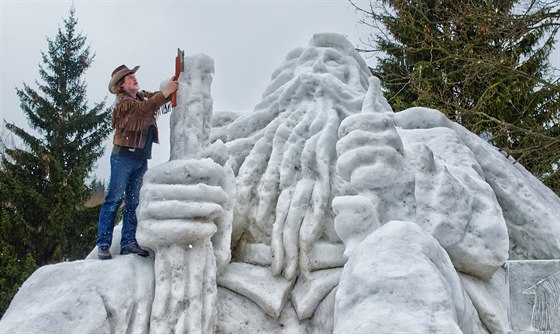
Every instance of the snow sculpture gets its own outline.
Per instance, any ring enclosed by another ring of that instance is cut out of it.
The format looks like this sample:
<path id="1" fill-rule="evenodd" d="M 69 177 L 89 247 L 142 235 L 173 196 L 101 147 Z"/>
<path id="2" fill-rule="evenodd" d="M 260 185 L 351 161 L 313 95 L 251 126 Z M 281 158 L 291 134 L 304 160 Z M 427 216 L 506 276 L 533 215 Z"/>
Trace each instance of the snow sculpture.
<path id="1" fill-rule="evenodd" d="M 152 307 L 149 331 L 156 333 L 211 333 L 215 325 L 217 296 L 216 277 L 217 273 L 216 258 L 220 269 L 229 261 L 229 248 L 231 221 L 224 213 L 224 207 L 231 211 L 233 186 L 228 184 L 228 176 L 234 182 L 224 158 L 226 153 L 222 142 L 209 147 L 210 118 L 212 114 L 212 100 L 210 89 L 214 67 L 213 60 L 204 54 L 185 58 L 185 66 L 191 70 L 180 76 L 180 91 L 178 95 L 178 104 L 171 117 L 171 161 L 147 171 L 141 192 L 137 238 L 139 242 L 155 251 L 154 269 L 155 273 L 155 296 Z M 204 157 L 209 155 L 218 156 L 213 160 Z M 211 239 L 215 235 L 214 243 L 218 248 L 214 249 Z"/>
<path id="2" fill-rule="evenodd" d="M 420 332 L 504 332 L 507 328 L 507 304 L 503 265 L 508 257 L 551 258 L 560 256 L 560 244 L 533 228 L 519 228 L 529 220 L 538 222 L 546 233 L 559 233 L 559 199 L 525 171 L 481 140 L 434 110 L 418 107 L 395 114 L 381 93 L 379 80 L 370 76 L 365 64 L 345 39 L 338 35 L 319 34 L 314 36 L 308 47 L 293 50 L 274 74 L 261 102 L 250 115 L 244 115 L 214 132 L 215 138 L 223 138 L 231 153 L 230 161 L 237 176 L 238 202 L 235 209 L 232 239 L 233 261 L 218 279 L 219 284 L 252 300 L 289 331 L 382 332 L 405 330 Z M 222 318 L 217 327 L 222 332 L 241 330 L 242 324 L 237 327 Z M 250 272 L 266 283 L 257 286 L 256 279 L 239 279 Z M 533 200 L 529 203 L 514 195 L 514 188 Z M 269 323 L 263 330 L 282 331 Z M 291 317 L 298 317 L 297 325 L 289 326 Z M 540 242 L 531 243 L 522 234 Z M 512 185 L 506 178 L 520 180 Z M 538 213 L 532 206 L 536 204 L 542 211 Z M 327 317 L 334 312 L 334 323 Z"/>
<path id="3" fill-rule="evenodd" d="M 214 127 L 209 134 L 208 120 L 212 112 L 210 90 L 213 66 L 209 57 L 189 57 L 179 94 L 179 108 L 173 112 L 171 161 L 147 171 L 139 209 L 139 239 L 156 252 L 152 268 L 144 271 L 149 278 L 106 292 L 96 287 L 112 285 L 118 274 L 105 270 L 105 277 L 92 276 L 94 290 L 88 288 L 86 271 L 104 270 L 102 261 L 85 261 L 44 267 L 31 277 L 18 294 L 0 324 L 3 331 L 41 332 L 56 323 L 61 332 L 76 326 L 110 331 L 125 328 L 139 332 L 233 333 L 246 332 L 287 333 L 389 333 L 394 332 L 507 333 L 507 289 L 503 264 L 508 259 L 560 259 L 560 241 L 549 236 L 560 234 L 560 199 L 523 169 L 476 136 L 432 109 L 416 108 L 394 113 L 382 94 L 379 79 L 372 77 L 366 64 L 346 39 L 336 34 L 316 34 L 307 46 L 291 51 L 272 78 L 255 110 L 249 114 L 214 113 Z M 64 270 L 80 275 L 79 286 L 68 282 L 66 293 L 36 283 L 50 273 L 53 277 Z M 137 274 L 148 259 L 115 256 L 113 262 Z M 29 307 L 39 295 L 50 301 L 47 307 Z M 108 312 L 91 312 L 84 318 L 79 303 Z M 124 316 L 120 301 L 127 300 L 128 310 Z"/>

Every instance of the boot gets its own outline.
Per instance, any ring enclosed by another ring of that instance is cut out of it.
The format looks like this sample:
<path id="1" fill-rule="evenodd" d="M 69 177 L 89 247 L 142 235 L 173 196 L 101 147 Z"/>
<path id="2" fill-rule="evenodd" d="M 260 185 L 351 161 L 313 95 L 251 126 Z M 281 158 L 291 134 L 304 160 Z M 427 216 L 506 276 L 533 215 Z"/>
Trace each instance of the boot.
<path id="1" fill-rule="evenodd" d="M 111 252 L 110 254 L 109 246 L 102 246 L 98 247 L 98 257 L 100 260 L 104 260 L 111 259 L 112 257 Z"/>
<path id="2" fill-rule="evenodd" d="M 123 255 L 132 254 L 136 254 L 140 256 L 145 257 L 149 256 L 149 251 L 146 250 L 140 247 L 137 243 L 134 242 L 130 244 L 121 249 L 120 254 Z"/>

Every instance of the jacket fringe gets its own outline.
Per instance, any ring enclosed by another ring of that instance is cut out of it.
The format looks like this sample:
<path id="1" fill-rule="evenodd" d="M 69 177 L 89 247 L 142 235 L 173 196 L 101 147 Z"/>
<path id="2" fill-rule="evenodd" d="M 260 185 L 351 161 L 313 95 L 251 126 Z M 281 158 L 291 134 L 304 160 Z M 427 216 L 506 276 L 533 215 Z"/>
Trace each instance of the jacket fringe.
<path id="1" fill-rule="evenodd" d="M 143 91 L 138 93 L 138 96 L 135 98 L 124 93 L 118 94 L 116 102 L 114 106 L 111 120 L 112 126 L 115 130 L 115 134 L 114 143 L 123 146 L 128 146 L 143 147 L 145 143 L 145 136 L 146 130 L 149 126 L 153 125 L 155 129 L 155 135 L 154 142 L 159 142 L 157 134 L 157 119 L 160 113 L 160 108 L 165 101 L 162 96 L 154 97 L 155 93 L 148 93 Z M 139 104 L 139 100 L 147 103 L 141 103 L 142 107 Z"/>

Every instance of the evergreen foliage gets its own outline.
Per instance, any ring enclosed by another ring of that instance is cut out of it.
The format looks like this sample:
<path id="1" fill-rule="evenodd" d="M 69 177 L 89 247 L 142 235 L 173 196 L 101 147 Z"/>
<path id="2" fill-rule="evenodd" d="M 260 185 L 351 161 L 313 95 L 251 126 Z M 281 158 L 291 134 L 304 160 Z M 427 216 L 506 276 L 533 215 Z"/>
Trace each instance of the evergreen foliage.
<path id="1" fill-rule="evenodd" d="M 23 89 L 16 89 L 21 108 L 35 133 L 31 133 L 14 124 L 6 124 L 7 128 L 23 142 L 24 148 L 5 149 L 7 158 L 3 159 L 0 174 L 0 289 L 0 310 L 2 314 L 19 286 L 36 267 L 51 263 L 82 258 L 92 249 L 96 234 L 96 224 L 99 207 L 85 208 L 84 204 L 92 191 L 85 184 L 88 175 L 93 169 L 96 161 L 103 153 L 103 143 L 110 131 L 109 122 L 109 110 L 105 108 L 105 101 L 96 104 L 90 109 L 86 97 L 86 83 L 81 77 L 91 65 L 94 57 L 86 44 L 86 37 L 76 31 L 77 20 L 72 7 L 63 28 L 59 28 L 54 40 L 47 38 L 48 51 L 42 53 L 42 62 L 39 66 L 39 74 L 44 83 L 36 82 L 38 91 L 23 83 Z"/>
<path id="2" fill-rule="evenodd" d="M 560 5 L 555 0 L 501 0 L 497 1 L 477 0 L 371 0 L 369 8 L 362 8 L 352 3 L 363 16 L 361 22 L 370 26 L 374 31 L 361 51 L 377 54 L 377 64 L 371 72 L 381 79 L 389 101 L 397 111 L 414 106 L 423 106 L 438 109 L 449 117 L 498 147 L 523 165 L 560 195 L 560 172 L 558 168 L 560 157 L 560 82 L 558 72 L 549 62 L 560 24 Z"/>

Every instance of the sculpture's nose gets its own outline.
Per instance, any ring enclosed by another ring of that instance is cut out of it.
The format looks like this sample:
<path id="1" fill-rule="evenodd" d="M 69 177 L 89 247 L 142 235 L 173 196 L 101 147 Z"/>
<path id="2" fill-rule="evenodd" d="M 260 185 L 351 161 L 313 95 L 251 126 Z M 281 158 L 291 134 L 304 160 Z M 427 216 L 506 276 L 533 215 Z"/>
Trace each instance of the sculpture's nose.
<path id="1" fill-rule="evenodd" d="M 328 72 L 326 64 L 324 63 L 322 59 L 318 59 L 313 65 L 312 67 L 312 71 L 315 73 L 326 73 Z"/>

